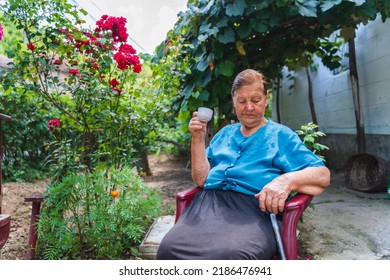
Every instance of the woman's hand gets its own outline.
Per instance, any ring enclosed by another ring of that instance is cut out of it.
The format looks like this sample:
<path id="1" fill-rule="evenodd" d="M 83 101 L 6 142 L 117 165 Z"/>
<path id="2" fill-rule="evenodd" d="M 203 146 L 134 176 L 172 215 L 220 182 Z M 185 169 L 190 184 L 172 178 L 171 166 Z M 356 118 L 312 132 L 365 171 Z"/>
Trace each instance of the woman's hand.
<path id="1" fill-rule="evenodd" d="M 207 127 L 207 122 L 200 121 L 197 116 L 197 112 L 195 112 L 194 111 L 193 116 L 189 123 L 189 128 L 188 126 L 189 131 L 192 135 L 192 138 L 195 140 L 200 140 L 204 141 L 205 137 L 206 139 Z"/>
<path id="2" fill-rule="evenodd" d="M 284 174 L 276 178 L 264 187 L 255 197 L 259 199 L 259 206 L 262 211 L 267 211 L 276 214 L 283 211 L 287 199 L 291 192 L 305 193 L 311 195 L 317 195 L 322 193 L 330 183 L 330 172 L 328 168 L 324 166 L 319 166 L 315 167 L 308 167 L 298 171 L 290 172 Z"/>
<path id="3" fill-rule="evenodd" d="M 257 194 L 255 196 L 259 201 L 259 206 L 262 211 L 266 211 L 272 213 L 277 214 L 284 211 L 285 203 L 291 192 L 291 188 L 287 178 L 283 176 L 279 176 L 269 183 Z"/>

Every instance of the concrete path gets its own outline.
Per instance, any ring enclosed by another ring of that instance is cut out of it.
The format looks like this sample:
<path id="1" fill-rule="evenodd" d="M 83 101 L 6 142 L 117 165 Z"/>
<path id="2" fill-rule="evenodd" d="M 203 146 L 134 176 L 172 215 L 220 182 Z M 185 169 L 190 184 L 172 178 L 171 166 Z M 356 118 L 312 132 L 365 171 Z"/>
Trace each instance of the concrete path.
<path id="1" fill-rule="evenodd" d="M 387 192 L 375 193 L 365 193 L 352 190 L 346 187 L 343 173 L 332 173 L 331 185 L 321 195 L 314 197 L 312 204 L 314 206 L 308 209 L 304 214 L 302 222 L 297 226 L 300 231 L 299 241 L 305 254 L 314 259 L 331 260 L 367 260 L 390 259 L 390 202 Z"/>

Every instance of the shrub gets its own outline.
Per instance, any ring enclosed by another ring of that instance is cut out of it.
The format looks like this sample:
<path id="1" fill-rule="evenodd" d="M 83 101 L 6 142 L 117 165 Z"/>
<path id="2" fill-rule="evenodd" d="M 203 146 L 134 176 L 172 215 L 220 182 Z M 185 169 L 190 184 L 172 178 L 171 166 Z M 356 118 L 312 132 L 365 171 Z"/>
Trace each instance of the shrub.
<path id="1" fill-rule="evenodd" d="M 326 150 L 330 150 L 328 149 L 330 148 L 323 144 L 319 143 L 317 138 L 326 136 L 326 134 L 318 130 L 318 125 L 315 124 L 311 122 L 307 123 L 309 124 L 303 125 L 302 124 L 301 129 L 297 130 L 296 131 L 298 135 L 300 135 L 305 146 L 318 156 L 318 157 L 324 161 L 325 161 L 325 157 L 319 154 L 320 152 Z"/>
<path id="2" fill-rule="evenodd" d="M 149 188 L 136 173 L 126 167 L 122 170 L 112 169 L 108 172 L 96 171 L 92 173 L 68 175 L 60 181 L 52 183 L 48 188 L 38 224 L 38 255 L 44 259 L 122 259 L 137 256 L 137 249 L 153 219 L 160 215 L 162 202 L 156 190 Z"/>
<path id="3" fill-rule="evenodd" d="M 47 121 L 55 115 L 58 111 L 51 107 L 49 103 L 36 96 L 31 92 L 21 92 L 20 87 L 14 87 L 5 92 L 0 88 L 0 112 L 12 116 L 12 121 L 8 122 L 3 122 L 2 130 L 3 142 L 3 178 L 7 181 L 34 181 L 37 179 L 43 178 L 48 170 L 43 164 L 44 160 L 47 155 L 44 146 L 51 136 L 47 127 Z M 41 104 L 40 109 L 37 109 L 37 104 Z"/>

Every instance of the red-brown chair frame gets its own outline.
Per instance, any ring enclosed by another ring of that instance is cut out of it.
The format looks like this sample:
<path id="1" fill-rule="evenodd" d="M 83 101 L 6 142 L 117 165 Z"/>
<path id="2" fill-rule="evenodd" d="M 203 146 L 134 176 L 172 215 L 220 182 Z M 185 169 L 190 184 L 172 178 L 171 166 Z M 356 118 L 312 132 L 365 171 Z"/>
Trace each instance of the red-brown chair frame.
<path id="1" fill-rule="evenodd" d="M 297 260 L 298 258 L 297 226 L 298 221 L 307 207 L 308 207 L 313 197 L 312 195 L 302 194 L 298 193 L 292 198 L 286 202 L 285 209 L 283 213 L 282 223 L 281 230 L 281 236 L 285 253 L 286 259 L 289 260 Z M 198 192 L 203 189 L 199 187 L 194 187 L 187 190 L 180 192 L 176 194 L 176 211 L 175 224 L 186 207 L 190 204 L 192 200 Z"/>

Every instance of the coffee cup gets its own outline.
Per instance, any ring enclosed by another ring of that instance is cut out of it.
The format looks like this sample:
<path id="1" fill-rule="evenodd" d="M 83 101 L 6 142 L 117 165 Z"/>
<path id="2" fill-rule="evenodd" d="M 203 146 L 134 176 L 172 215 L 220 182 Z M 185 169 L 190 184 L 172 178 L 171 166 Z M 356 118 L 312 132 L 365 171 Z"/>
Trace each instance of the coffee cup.
<path id="1" fill-rule="evenodd" d="M 197 112 L 198 112 L 197 118 L 201 121 L 207 122 L 211 120 L 213 115 L 213 110 L 209 108 L 205 107 L 199 107 Z"/>

